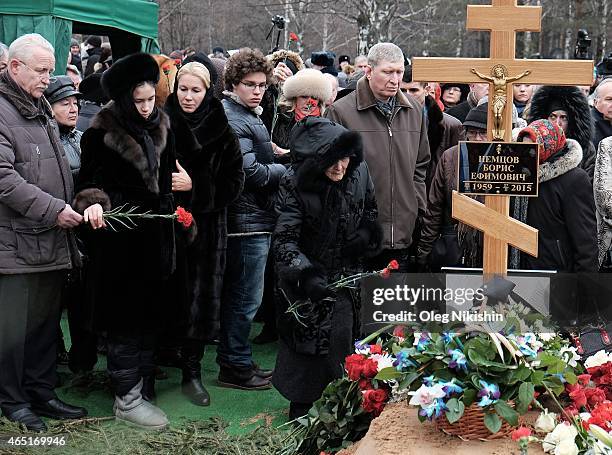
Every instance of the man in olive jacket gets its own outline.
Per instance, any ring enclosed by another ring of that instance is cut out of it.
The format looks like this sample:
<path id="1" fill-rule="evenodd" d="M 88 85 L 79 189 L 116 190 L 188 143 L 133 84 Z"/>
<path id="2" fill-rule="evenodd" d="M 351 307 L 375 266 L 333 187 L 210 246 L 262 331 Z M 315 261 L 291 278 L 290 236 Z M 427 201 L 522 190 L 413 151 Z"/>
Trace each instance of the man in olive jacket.
<path id="1" fill-rule="evenodd" d="M 72 179 L 68 162 L 60 143 L 57 125 L 53 120 L 50 106 L 43 96 L 55 66 L 53 47 L 39 34 L 27 34 L 17 39 L 10 45 L 8 67 L 0 75 L 0 410 L 8 419 L 24 424 L 30 431 L 46 431 L 46 426 L 39 416 L 61 419 L 84 417 L 86 410 L 61 402 L 54 393 L 56 382 L 56 349 L 60 311 L 60 294 L 65 278 L 65 270 L 73 267 L 78 260 L 74 237 L 69 229 L 79 225 L 83 218 L 66 203 L 72 199 Z"/>
<path id="2" fill-rule="evenodd" d="M 401 49 L 392 43 L 379 43 L 372 47 L 368 55 L 368 64 L 365 77 L 358 82 L 356 90 L 330 106 L 325 116 L 351 130 L 360 132 L 363 139 L 365 157 L 374 183 L 379 211 L 379 219 L 384 231 L 384 250 L 370 266 L 378 268 L 386 266 L 389 259 L 399 259 L 402 270 L 406 270 L 409 251 L 419 219 L 426 211 L 426 188 L 425 181 L 430 155 L 427 133 L 427 126 L 422 109 L 416 100 L 404 96 L 399 89 L 404 71 L 404 58 Z"/>

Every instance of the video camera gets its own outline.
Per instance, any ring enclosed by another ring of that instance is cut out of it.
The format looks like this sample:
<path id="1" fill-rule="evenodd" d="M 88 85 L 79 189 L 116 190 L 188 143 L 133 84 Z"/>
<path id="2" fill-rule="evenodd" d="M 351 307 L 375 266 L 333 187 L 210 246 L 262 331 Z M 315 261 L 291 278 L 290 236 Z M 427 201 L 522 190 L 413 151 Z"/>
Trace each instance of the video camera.
<path id="1" fill-rule="evenodd" d="M 579 29 L 577 35 L 576 43 L 575 47 L 574 56 L 575 59 L 588 60 L 592 58 L 590 50 L 591 49 L 592 41 L 588 34 L 588 31 L 585 29 Z"/>
<path id="2" fill-rule="evenodd" d="M 285 27 L 285 26 L 288 21 L 284 17 L 279 15 L 274 15 L 271 20 L 272 24 L 273 24 L 266 37 L 266 41 L 271 37 L 275 28 L 277 29 L 277 32 L 275 46 L 271 49 L 270 53 L 277 51 L 279 48 L 279 44 L 281 32 Z"/>
<path id="3" fill-rule="evenodd" d="M 278 15 L 275 15 L 271 20 L 274 26 L 281 30 L 285 28 L 286 19 L 282 16 Z"/>
<path id="4" fill-rule="evenodd" d="M 612 76 L 612 52 L 607 55 L 603 57 L 601 61 L 596 65 L 596 71 L 599 78 L 607 77 L 608 76 Z"/>

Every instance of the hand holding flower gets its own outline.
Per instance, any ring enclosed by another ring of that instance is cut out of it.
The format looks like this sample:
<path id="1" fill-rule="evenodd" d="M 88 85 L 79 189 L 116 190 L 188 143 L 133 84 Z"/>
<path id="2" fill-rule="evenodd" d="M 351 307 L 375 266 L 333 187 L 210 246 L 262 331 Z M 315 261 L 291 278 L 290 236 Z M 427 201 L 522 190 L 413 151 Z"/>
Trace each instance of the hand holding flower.
<path id="1" fill-rule="evenodd" d="M 100 204 L 96 203 L 88 207 L 84 212 L 83 221 L 90 224 L 93 229 L 97 229 L 106 227 L 103 215 L 103 209 Z"/>

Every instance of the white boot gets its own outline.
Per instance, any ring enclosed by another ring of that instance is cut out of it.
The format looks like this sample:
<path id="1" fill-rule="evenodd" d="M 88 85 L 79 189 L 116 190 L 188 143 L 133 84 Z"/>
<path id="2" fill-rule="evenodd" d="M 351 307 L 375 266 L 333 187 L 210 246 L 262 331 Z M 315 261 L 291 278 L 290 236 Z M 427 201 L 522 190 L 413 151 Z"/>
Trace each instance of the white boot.
<path id="1" fill-rule="evenodd" d="M 116 419 L 132 424 L 145 429 L 158 430 L 166 428 L 169 423 L 166 415 L 161 409 L 150 403 L 142 398 L 141 391 L 143 384 L 142 378 L 138 384 L 125 395 L 121 397 L 115 395 L 115 402 L 113 408 Z"/>

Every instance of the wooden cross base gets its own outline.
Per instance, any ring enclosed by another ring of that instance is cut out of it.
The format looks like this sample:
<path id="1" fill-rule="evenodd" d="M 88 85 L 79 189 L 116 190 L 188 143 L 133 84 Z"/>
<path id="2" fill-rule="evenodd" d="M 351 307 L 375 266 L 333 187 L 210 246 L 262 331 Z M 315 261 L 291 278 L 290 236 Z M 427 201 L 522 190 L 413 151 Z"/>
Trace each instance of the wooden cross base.
<path id="1" fill-rule="evenodd" d="M 503 276 L 507 275 L 508 243 L 524 252 L 537 257 L 538 247 L 538 230 L 509 217 L 509 196 L 485 196 L 485 205 L 471 198 L 453 191 L 452 198 L 452 217 L 474 228 L 484 232 L 484 242 L 483 271 L 485 278 L 491 278 L 498 273 Z"/>

